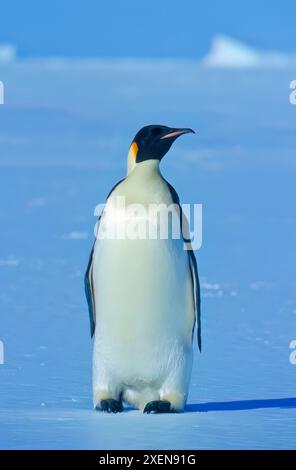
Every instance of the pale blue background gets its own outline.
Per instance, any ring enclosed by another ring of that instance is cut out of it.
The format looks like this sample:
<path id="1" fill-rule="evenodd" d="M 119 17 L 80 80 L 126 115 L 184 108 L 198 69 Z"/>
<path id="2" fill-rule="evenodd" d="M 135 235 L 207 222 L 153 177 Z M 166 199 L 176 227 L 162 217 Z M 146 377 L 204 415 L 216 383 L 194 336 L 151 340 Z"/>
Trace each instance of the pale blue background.
<path id="1" fill-rule="evenodd" d="M 237 0 L 184 0 L 180 2 L 176 0 L 151 0 L 147 1 L 137 0 L 114 0 L 110 1 L 94 0 L 56 0 L 48 1 L 30 0 L 24 1 L 12 0 L 8 2 L 1 2 L 0 12 L 1 16 L 0 42 L 7 41 L 17 45 L 21 56 L 40 56 L 49 55 L 83 57 L 89 56 L 118 57 L 184 57 L 197 58 L 202 56 L 206 51 L 213 35 L 217 33 L 233 36 L 252 45 L 268 50 L 275 48 L 281 50 L 294 50 L 296 42 L 295 17 L 295 2 L 291 0 L 277 1 Z"/>
<path id="2" fill-rule="evenodd" d="M 290 59 L 285 67 L 253 68 L 207 69 L 198 61 L 208 49 L 212 35 L 224 33 L 265 51 L 276 49 L 282 54 L 292 53 L 295 45 L 295 7 L 292 1 L 278 2 L 160 2 L 110 2 L 22 2 L 1 4 L 0 42 L 10 42 L 18 46 L 19 58 L 14 62 L 0 65 L 0 78 L 5 84 L 5 104 L 0 107 L 0 337 L 5 347 L 5 364 L 0 366 L 0 448 L 108 448 L 183 449 L 244 448 L 295 448 L 296 422 L 296 367 L 289 363 L 289 344 L 296 336 L 295 178 L 296 110 L 289 102 L 289 82 L 296 78 L 295 60 Z M 83 276 L 93 238 L 93 210 L 125 172 L 126 156 L 131 139 L 140 127 L 155 122 L 176 126 L 192 126 L 198 133 L 178 140 L 162 163 L 163 173 L 176 188 L 185 203 L 202 203 L 204 216 L 203 246 L 198 255 L 202 294 L 203 354 L 196 353 L 188 407 L 183 415 L 143 416 L 138 410 L 112 416 L 93 412 L 91 396 L 91 344 L 86 303 L 83 288 Z M 93 63 L 66 58 L 97 56 Z M 54 56 L 65 57 L 62 61 L 47 60 Z M 117 60 L 136 56 L 134 61 Z"/>

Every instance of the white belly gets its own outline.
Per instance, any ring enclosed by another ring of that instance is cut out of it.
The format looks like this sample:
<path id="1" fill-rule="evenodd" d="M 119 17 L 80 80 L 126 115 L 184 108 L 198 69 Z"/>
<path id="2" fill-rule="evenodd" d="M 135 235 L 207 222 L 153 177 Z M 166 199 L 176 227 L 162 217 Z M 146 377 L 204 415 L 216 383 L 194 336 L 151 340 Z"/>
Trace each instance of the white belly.
<path id="1" fill-rule="evenodd" d="M 176 348 L 190 348 L 194 316 L 191 280 L 186 250 L 184 252 L 181 240 L 103 240 L 98 242 L 94 255 L 93 273 L 94 281 L 96 313 L 96 341 L 99 345 L 101 358 L 127 383 L 141 380 L 145 382 L 159 380 L 165 366 L 169 366 L 170 356 Z"/>

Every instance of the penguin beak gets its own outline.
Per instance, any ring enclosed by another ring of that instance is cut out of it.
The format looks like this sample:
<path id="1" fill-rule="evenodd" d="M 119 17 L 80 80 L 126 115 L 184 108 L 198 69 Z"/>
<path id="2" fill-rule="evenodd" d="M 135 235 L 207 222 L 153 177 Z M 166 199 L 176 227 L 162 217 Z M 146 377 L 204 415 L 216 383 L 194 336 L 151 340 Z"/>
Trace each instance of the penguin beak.
<path id="1" fill-rule="evenodd" d="M 189 128 L 181 128 L 179 129 L 171 129 L 171 132 L 168 133 L 159 138 L 161 139 L 161 140 L 169 138 L 176 138 L 184 134 L 191 133 L 195 133 L 195 131 L 193 129 Z"/>

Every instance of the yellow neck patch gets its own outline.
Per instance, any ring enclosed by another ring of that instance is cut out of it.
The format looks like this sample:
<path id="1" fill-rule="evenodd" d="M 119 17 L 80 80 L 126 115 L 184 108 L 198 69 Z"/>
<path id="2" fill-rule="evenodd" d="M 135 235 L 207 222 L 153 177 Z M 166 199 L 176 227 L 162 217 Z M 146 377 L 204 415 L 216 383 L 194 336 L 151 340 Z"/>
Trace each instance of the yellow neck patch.
<path id="1" fill-rule="evenodd" d="M 131 145 L 130 149 L 130 153 L 136 162 L 138 151 L 138 146 L 136 142 L 133 142 Z"/>

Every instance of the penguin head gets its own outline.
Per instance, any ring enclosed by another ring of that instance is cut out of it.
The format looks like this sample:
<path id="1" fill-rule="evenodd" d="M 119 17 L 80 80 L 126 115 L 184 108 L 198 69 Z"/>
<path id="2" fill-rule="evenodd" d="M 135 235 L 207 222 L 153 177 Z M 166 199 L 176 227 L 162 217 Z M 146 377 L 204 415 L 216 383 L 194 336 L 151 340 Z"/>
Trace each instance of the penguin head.
<path id="1" fill-rule="evenodd" d="M 161 125 L 148 125 L 139 130 L 132 143 L 130 149 L 130 153 L 136 164 L 149 160 L 161 160 L 168 151 L 175 140 L 180 136 L 187 133 L 195 133 L 191 128 L 174 128 Z"/>

